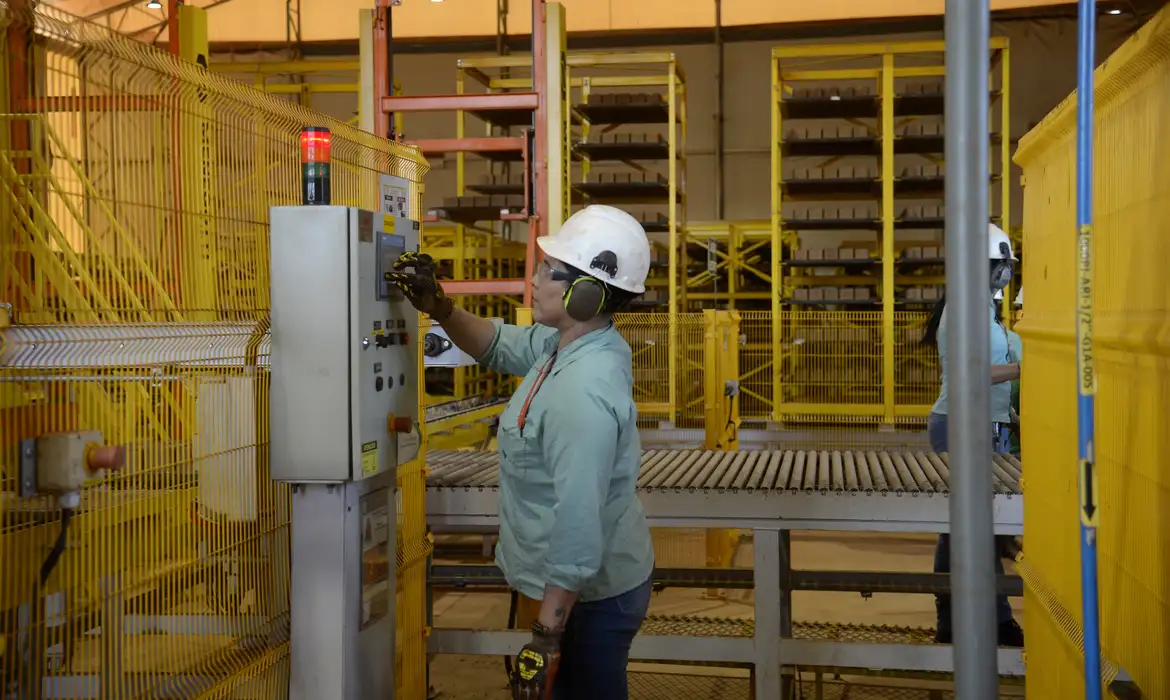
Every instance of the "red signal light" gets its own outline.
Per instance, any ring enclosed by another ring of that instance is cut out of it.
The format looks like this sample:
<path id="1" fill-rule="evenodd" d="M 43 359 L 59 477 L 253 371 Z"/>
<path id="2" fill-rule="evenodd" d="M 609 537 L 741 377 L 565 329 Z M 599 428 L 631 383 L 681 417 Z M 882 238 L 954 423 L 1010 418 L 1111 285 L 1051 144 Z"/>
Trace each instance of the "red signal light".
<path id="1" fill-rule="evenodd" d="M 302 170 L 302 200 L 304 205 L 329 205 L 331 201 L 331 180 L 330 176 L 331 146 L 331 133 L 327 127 L 305 127 L 301 129 L 300 139 Z"/>

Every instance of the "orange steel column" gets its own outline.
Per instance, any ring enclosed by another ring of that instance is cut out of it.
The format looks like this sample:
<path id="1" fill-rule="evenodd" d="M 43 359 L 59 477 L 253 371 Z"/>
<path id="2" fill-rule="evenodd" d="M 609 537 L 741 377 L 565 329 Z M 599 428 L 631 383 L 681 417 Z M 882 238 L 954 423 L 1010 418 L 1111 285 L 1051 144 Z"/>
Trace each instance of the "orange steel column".
<path id="1" fill-rule="evenodd" d="M 29 36 L 34 22 L 32 15 L 33 9 L 30 0 L 9 0 L 11 17 L 6 32 L 8 71 L 7 77 L 9 89 L 7 109 L 14 113 L 26 111 L 31 97 L 31 77 Z M 9 276 L 9 287 L 0 291 L 4 295 L 3 299 L 12 303 L 14 312 L 20 312 L 22 296 L 18 282 L 21 279 L 30 279 L 32 270 L 31 256 L 27 249 L 21 250 L 28 234 L 20 235 L 13 216 L 4 223 L 10 227 L 12 239 L 12 266 L 16 272 L 14 276 Z M 15 119 L 11 123 L 8 147 L 12 152 L 22 154 L 13 158 L 18 175 L 28 175 L 31 171 L 31 163 L 28 155 L 31 151 L 31 132 L 29 120 Z M 12 192 L 16 206 L 26 206 L 24 184 L 14 184 Z M 42 291 L 34 288 L 34 294 Z"/>
<path id="2" fill-rule="evenodd" d="M 180 0 L 168 0 L 167 20 L 168 40 L 168 52 L 173 55 L 179 56 L 179 29 L 178 8 L 181 3 Z"/>
<path id="3" fill-rule="evenodd" d="M 533 89 L 537 96 L 534 130 L 534 152 L 531 164 L 534 183 L 534 203 L 529 222 L 529 231 L 526 258 L 523 306 L 530 309 L 532 302 L 531 280 L 536 270 L 536 240 L 543 232 L 547 219 L 548 195 L 548 183 L 547 104 L 548 97 L 545 54 L 546 50 L 546 37 L 545 0 L 533 0 L 532 18 Z"/>
<path id="4" fill-rule="evenodd" d="M 374 99 L 373 134 L 383 138 L 389 138 L 391 131 L 390 127 L 392 115 L 382 108 L 382 99 L 392 95 L 389 74 L 388 58 L 390 48 L 389 43 L 392 39 L 389 15 L 391 11 L 390 0 L 377 0 L 374 16 L 373 41 L 373 67 Z"/>

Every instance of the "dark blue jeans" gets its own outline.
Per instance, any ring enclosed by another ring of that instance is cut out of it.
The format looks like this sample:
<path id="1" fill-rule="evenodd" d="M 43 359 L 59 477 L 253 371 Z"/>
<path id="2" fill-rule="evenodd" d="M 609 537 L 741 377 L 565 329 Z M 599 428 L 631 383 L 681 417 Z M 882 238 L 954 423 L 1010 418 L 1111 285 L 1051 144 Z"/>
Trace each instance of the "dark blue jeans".
<path id="1" fill-rule="evenodd" d="M 627 668 L 631 644 L 647 613 L 651 596 L 651 579 L 643 584 L 624 594 L 601 600 L 576 604 L 572 609 L 562 640 L 561 651 L 562 657 L 551 700 L 628 700 Z"/>
<path id="2" fill-rule="evenodd" d="M 931 412 L 928 421 L 928 437 L 932 450 L 937 453 L 947 452 L 948 440 L 947 434 L 948 424 L 948 416 Z M 939 537 L 935 552 L 934 573 L 950 573 L 950 542 L 949 535 L 943 533 Z M 936 612 L 938 629 L 950 632 L 952 629 L 950 596 L 940 595 L 936 597 Z M 1007 596 L 999 596 L 996 601 L 997 619 L 999 623 L 1009 622 L 1014 618 Z M 994 564 L 997 575 L 1004 573 L 1002 561 L 1000 557 L 1001 541 L 1011 537 L 998 537 Z"/>

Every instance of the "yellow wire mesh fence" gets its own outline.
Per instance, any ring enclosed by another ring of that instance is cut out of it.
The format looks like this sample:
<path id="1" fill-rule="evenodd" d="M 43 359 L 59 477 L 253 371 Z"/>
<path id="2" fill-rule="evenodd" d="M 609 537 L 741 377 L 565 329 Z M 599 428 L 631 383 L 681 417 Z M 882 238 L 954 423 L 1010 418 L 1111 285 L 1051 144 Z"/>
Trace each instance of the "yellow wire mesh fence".
<path id="1" fill-rule="evenodd" d="M 836 312 L 792 310 L 782 312 L 776 321 L 767 311 L 739 311 L 739 373 L 723 379 L 738 381 L 740 420 L 753 424 L 782 423 L 791 429 L 789 437 L 817 446 L 887 446 L 904 438 L 893 434 L 866 442 L 881 423 L 915 434 L 920 432 L 940 387 L 937 348 L 920 343 L 928 313 L 896 312 L 887 332 L 881 312 Z M 636 400 L 641 408 L 650 407 L 644 422 L 649 428 L 663 418 L 652 409 L 669 401 L 669 365 L 672 352 L 677 364 L 677 414 L 679 427 L 702 428 L 704 420 L 704 376 L 712 370 L 704 358 L 703 345 L 707 321 L 702 313 L 678 313 L 676 336 L 671 340 L 668 314 L 618 314 L 615 323 L 633 350 Z M 893 372 L 890 383 L 885 382 L 884 351 L 887 341 L 893 345 Z M 780 335 L 778 344 L 772 343 L 776 331 Z M 782 399 L 775 401 L 777 386 Z"/>
<path id="2" fill-rule="evenodd" d="M 1076 354 L 1078 323 L 1088 323 L 1096 369 L 1095 440 L 1089 458 L 1095 458 L 1099 489 L 1098 572 L 1102 655 L 1134 680 L 1145 698 L 1170 698 L 1170 526 L 1170 442 L 1165 435 L 1170 408 L 1170 282 L 1165 272 L 1170 263 L 1170 147 L 1165 120 L 1170 111 L 1170 10 L 1161 11 L 1097 69 L 1094 142 L 1092 261 L 1091 309 L 1078 308 L 1076 271 L 1080 261 L 1073 194 L 1077 168 L 1074 94 L 1022 139 L 1016 157 L 1026 179 L 1024 206 L 1027 306 L 1018 328 L 1024 348 L 1021 403 L 1024 459 L 1028 463 L 1025 562 L 1028 697 L 1049 700 L 1084 696 L 1078 486 L 1078 413 L 1074 397 L 1081 375 Z"/>
<path id="3" fill-rule="evenodd" d="M 6 82 L 0 97 L 0 438 L 0 694 L 7 698 L 282 697 L 288 692 L 289 493 L 268 477 L 268 207 L 299 202 L 299 131 L 318 124 L 333 130 L 333 202 L 377 209 L 379 172 L 421 183 L 427 165 L 412 151 L 261 93 L 48 7 L 20 12 L 0 1 L 0 74 Z M 125 468 L 105 475 L 71 473 L 74 482 L 41 483 L 36 496 L 27 496 L 23 467 L 43 456 L 53 441 L 22 442 L 65 431 L 83 431 L 80 441 L 125 446 Z M 425 667 L 424 599 L 419 566 L 403 574 L 399 620 L 418 629 L 401 631 L 400 667 Z M 415 563 L 427 548 L 421 501 L 421 466 L 416 466 L 418 498 L 405 493 L 398 551 Z M 66 491 L 82 485 L 78 507 L 63 511 L 53 491 Z M 408 697 L 425 698 L 425 686 L 414 673 Z"/>

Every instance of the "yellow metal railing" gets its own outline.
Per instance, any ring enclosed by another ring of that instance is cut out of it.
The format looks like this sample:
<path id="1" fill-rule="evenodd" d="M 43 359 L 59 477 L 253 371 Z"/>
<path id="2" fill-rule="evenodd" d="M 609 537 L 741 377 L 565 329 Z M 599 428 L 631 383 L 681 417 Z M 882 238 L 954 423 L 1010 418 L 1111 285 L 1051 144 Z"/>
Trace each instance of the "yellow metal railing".
<path id="1" fill-rule="evenodd" d="M 22 15 L 0 2 L 0 74 L 7 83 L 0 95 L 0 388 L 0 693 L 6 697 L 284 697 L 288 678 L 289 492 L 268 478 L 267 411 L 268 207 L 300 202 L 299 130 L 306 125 L 326 125 L 332 130 L 333 202 L 377 209 L 379 172 L 402 176 L 413 182 L 416 204 L 426 165 L 414 150 L 393 144 L 42 5 Z M 103 441 L 126 446 L 128 463 L 121 472 L 86 484 L 59 561 L 42 584 L 40 571 L 61 528 L 61 511 L 50 497 L 20 497 L 20 441 L 57 431 L 101 430 Z M 428 551 L 423 508 L 422 461 L 400 470 L 398 678 L 403 697 L 425 698 L 425 564 Z"/>
<path id="2" fill-rule="evenodd" d="M 881 422 L 889 403 L 898 422 L 920 422 L 928 413 L 941 388 L 936 349 L 919 342 L 928 313 L 897 312 L 894 355 L 897 378 L 893 394 L 887 395 L 882 379 L 882 313 L 876 312 L 795 311 L 785 311 L 776 323 L 769 312 L 739 311 L 736 329 L 737 377 L 740 396 L 738 414 L 744 421 L 767 422 L 774 416 L 791 423 L 839 423 L 872 425 Z M 679 333 L 672 341 L 666 318 L 663 314 L 618 314 L 616 325 L 633 350 L 636 399 L 643 414 L 656 414 L 666 409 L 666 358 L 673 352 L 681 369 L 678 390 L 680 401 L 677 410 L 681 420 L 700 424 L 705 418 L 704 382 L 708 368 L 702 347 L 710 325 L 704 313 L 679 313 Z M 773 328 L 780 328 L 780 354 L 773 354 Z M 781 386 L 779 401 L 772 389 Z"/>

